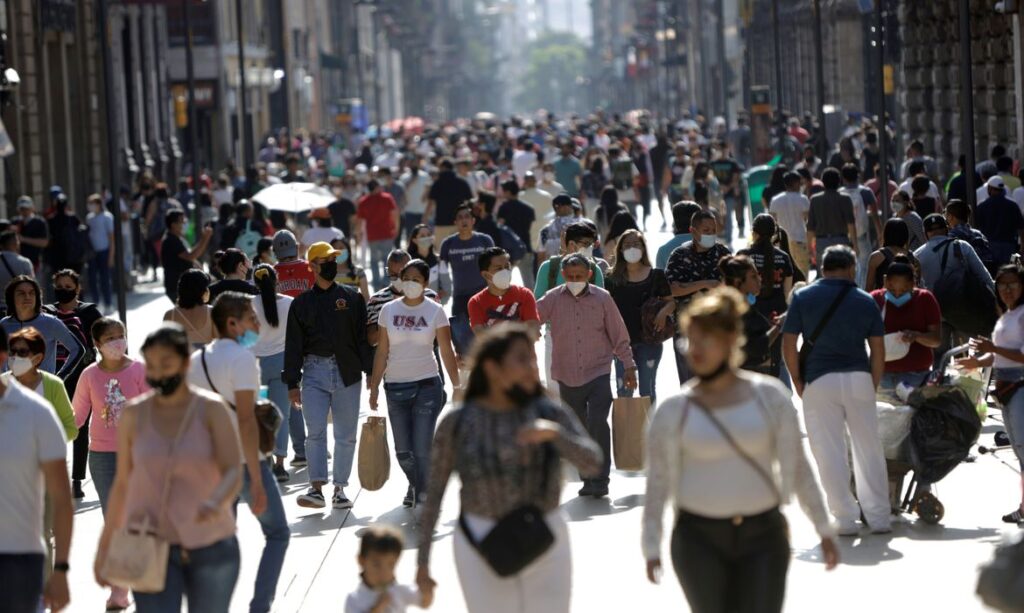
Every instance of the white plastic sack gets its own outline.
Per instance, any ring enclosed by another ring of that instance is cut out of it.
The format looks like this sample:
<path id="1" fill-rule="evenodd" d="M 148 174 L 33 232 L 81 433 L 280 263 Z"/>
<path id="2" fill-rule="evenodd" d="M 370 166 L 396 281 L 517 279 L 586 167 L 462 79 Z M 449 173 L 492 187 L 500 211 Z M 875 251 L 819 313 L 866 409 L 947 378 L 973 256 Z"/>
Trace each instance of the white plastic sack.
<path id="1" fill-rule="evenodd" d="M 909 352 L 910 344 L 902 339 L 902 332 L 889 333 L 884 336 L 885 352 L 885 358 L 887 362 L 895 361 L 904 358 Z"/>
<path id="2" fill-rule="evenodd" d="M 904 405 L 895 406 L 884 402 L 878 402 L 877 405 L 879 433 L 886 459 L 891 460 L 902 460 L 901 448 L 910 431 L 913 410 L 910 406 Z"/>

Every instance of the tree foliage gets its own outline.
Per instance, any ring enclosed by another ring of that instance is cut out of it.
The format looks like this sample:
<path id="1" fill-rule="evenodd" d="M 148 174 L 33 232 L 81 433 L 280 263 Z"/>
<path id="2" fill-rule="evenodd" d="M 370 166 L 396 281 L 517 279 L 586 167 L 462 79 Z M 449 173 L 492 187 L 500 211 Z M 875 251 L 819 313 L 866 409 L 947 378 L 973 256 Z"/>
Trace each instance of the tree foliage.
<path id="1" fill-rule="evenodd" d="M 522 82 L 522 87 L 516 100 L 518 106 L 523 110 L 529 112 L 541 108 L 556 112 L 580 108 L 580 104 L 586 102 L 579 98 L 582 89 L 578 83 L 585 73 L 585 59 L 587 48 L 584 42 L 574 34 L 566 32 L 547 32 L 525 46 L 526 69 Z"/>

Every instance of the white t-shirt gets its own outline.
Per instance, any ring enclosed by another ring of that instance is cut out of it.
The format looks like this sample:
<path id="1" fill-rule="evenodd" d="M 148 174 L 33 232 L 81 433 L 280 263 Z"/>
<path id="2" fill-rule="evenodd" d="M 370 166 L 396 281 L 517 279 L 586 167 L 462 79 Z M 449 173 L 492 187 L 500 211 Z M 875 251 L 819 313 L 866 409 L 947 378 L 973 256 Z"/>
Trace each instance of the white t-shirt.
<path id="1" fill-rule="evenodd" d="M 1024 186 L 1014 189 L 1010 197 L 1017 204 L 1023 215 L 1024 215 Z M 978 203 L 983 202 L 982 200 L 979 200 Z"/>
<path id="2" fill-rule="evenodd" d="M 384 381 L 394 383 L 420 381 L 438 376 L 439 366 L 433 352 L 436 330 L 450 325 L 442 306 L 430 299 L 424 299 L 422 303 L 414 307 L 408 307 L 402 299 L 388 302 L 381 310 L 378 321 L 379 326 L 387 330 L 390 347 Z"/>
<path id="3" fill-rule="evenodd" d="M 517 180 L 521 185 L 524 180 L 526 172 L 531 170 L 536 166 L 537 160 L 537 156 L 533 151 L 517 150 L 513 153 L 512 164 L 512 168 Z"/>
<path id="4" fill-rule="evenodd" d="M 63 428 L 53 408 L 38 395 L 28 390 L 13 380 L 6 379 L 6 392 L 0 398 L 0 493 L 0 518 L 0 553 L 45 553 L 43 538 L 43 495 L 45 487 L 41 464 L 65 458 L 67 449 Z"/>
<path id="5" fill-rule="evenodd" d="M 418 213 L 422 214 L 425 211 L 426 203 L 423 198 L 430 183 L 429 174 L 420 169 L 415 176 L 408 172 L 402 176 L 401 181 L 406 189 L 406 205 L 404 211 L 407 213 Z"/>
<path id="6" fill-rule="evenodd" d="M 930 181 L 929 187 L 926 195 L 936 200 L 937 204 L 941 199 L 941 195 L 938 186 L 932 181 Z M 911 196 L 913 195 L 912 182 L 912 178 L 906 180 L 899 186 L 899 190 L 907 192 Z"/>
<path id="7" fill-rule="evenodd" d="M 345 234 L 339 229 L 334 227 L 313 227 L 304 232 L 301 239 L 301 243 L 307 247 L 317 242 L 325 242 L 329 243 L 334 240 L 343 239 Z"/>
<path id="8" fill-rule="evenodd" d="M 261 297 L 257 296 L 252 301 L 260 327 L 259 340 L 251 349 L 252 353 L 258 358 L 275 355 L 284 351 L 288 314 L 293 298 L 289 296 L 278 294 L 276 302 L 278 319 L 278 327 L 272 327 L 267 321 L 265 315 Z"/>
<path id="9" fill-rule="evenodd" d="M 258 393 L 260 386 L 260 371 L 258 361 L 252 351 L 244 348 L 234 340 L 218 338 L 206 346 L 205 358 L 209 374 L 209 380 L 204 372 L 201 349 L 193 352 L 188 376 L 188 383 L 220 394 L 232 407 L 235 402 L 235 392 L 240 391 L 252 391 Z"/>
<path id="10" fill-rule="evenodd" d="M 806 243 L 806 221 L 805 217 L 809 211 L 809 199 L 798 192 L 786 192 L 775 195 L 770 202 L 770 211 L 776 218 L 781 226 L 788 234 L 790 242 Z"/>
<path id="11" fill-rule="evenodd" d="M 386 613 L 402 613 L 410 606 L 420 606 L 422 598 L 417 588 L 393 583 L 384 590 L 390 595 L 390 605 L 385 609 Z M 359 587 L 347 596 L 345 603 L 345 613 L 367 613 L 371 611 L 378 601 L 382 593 L 371 588 L 361 581 Z"/>
<path id="12" fill-rule="evenodd" d="M 1001 316 L 997 321 L 992 334 L 992 341 L 996 346 L 1018 351 L 1024 351 L 1024 305 L 1021 305 Z M 1024 364 L 1009 359 L 996 354 L 992 365 L 996 368 L 1022 368 Z"/>

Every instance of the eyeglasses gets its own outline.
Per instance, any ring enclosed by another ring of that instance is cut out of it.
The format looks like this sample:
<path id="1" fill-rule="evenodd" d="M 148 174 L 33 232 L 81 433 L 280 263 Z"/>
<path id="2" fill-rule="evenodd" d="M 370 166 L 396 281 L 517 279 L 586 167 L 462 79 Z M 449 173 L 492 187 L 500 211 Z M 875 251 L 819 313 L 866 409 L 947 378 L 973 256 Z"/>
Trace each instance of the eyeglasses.
<path id="1" fill-rule="evenodd" d="M 997 283 L 996 286 L 998 290 L 1003 291 L 1010 291 L 1019 289 L 1021 286 L 1020 282 L 1016 282 Z"/>

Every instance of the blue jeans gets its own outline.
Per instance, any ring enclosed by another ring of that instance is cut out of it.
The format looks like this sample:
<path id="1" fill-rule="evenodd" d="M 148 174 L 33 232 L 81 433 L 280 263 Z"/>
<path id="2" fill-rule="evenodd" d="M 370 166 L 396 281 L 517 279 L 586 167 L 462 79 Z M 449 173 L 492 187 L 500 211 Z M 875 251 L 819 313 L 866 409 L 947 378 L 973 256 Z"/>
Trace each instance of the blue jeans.
<path id="1" fill-rule="evenodd" d="M 260 461 L 260 467 L 262 482 L 267 498 L 267 509 L 261 514 L 256 516 L 261 526 L 266 542 L 257 571 L 254 594 L 250 605 L 250 613 L 267 613 L 271 608 L 290 538 L 290 531 L 279 488 L 271 469 L 270 461 Z M 251 482 L 248 471 L 243 471 L 243 486 L 239 496 L 248 504 L 251 500 Z"/>
<path id="2" fill-rule="evenodd" d="M 1016 455 L 1022 471 L 1024 471 L 1024 390 L 1018 390 L 1006 405 L 1001 408 L 1004 422 L 1004 427 L 1009 438 L 1011 446 Z M 1024 369 L 1018 368 L 998 368 L 993 370 L 993 379 L 997 381 L 1012 381 L 1024 378 Z"/>
<path id="3" fill-rule="evenodd" d="M 379 291 L 387 286 L 390 282 L 388 278 L 386 263 L 388 255 L 394 247 L 394 239 L 384 239 L 386 240 L 369 241 L 369 254 L 370 260 L 369 264 L 374 276 L 374 288 Z"/>
<path id="4" fill-rule="evenodd" d="M 33 553 L 19 554 L 5 553 L 0 555 L 0 577 L 3 577 L 4 587 L 0 591 L 0 611 L 7 613 L 35 613 L 39 610 L 44 584 L 44 553 Z"/>
<path id="5" fill-rule="evenodd" d="M 463 356 L 467 355 L 471 347 L 474 336 L 470 324 L 468 310 L 468 305 L 471 295 L 457 295 L 452 297 L 452 316 L 450 320 L 452 337 L 454 348 L 459 356 Z"/>
<path id="6" fill-rule="evenodd" d="M 301 389 L 304 416 L 307 430 L 306 448 L 310 484 L 319 485 L 328 483 L 326 435 L 328 414 L 332 413 L 334 442 L 333 457 L 333 484 L 339 487 L 347 486 L 352 467 L 356 445 L 360 395 L 362 387 L 362 380 L 347 386 L 343 382 L 334 357 L 307 355 L 304 361 Z"/>
<path id="7" fill-rule="evenodd" d="M 170 549 L 165 589 L 158 593 L 134 593 L 137 613 L 180 613 L 183 595 L 187 600 L 189 613 L 226 613 L 229 609 L 231 599 L 238 577 L 240 565 L 240 553 L 236 537 L 232 536 L 208 546 L 187 551 L 187 561 L 183 561 L 181 547 L 173 544 Z"/>
<path id="8" fill-rule="evenodd" d="M 895 397 L 896 389 L 900 383 L 905 383 L 914 388 L 922 386 L 930 373 L 930 371 L 916 371 L 912 372 L 884 372 L 880 381 L 877 393 L 880 395 L 885 395 Z"/>
<path id="9" fill-rule="evenodd" d="M 305 428 L 301 411 L 292 409 L 288 394 L 287 386 L 281 378 L 284 362 L 284 352 L 259 358 L 261 374 L 261 385 L 268 386 L 268 397 L 282 413 L 283 421 L 277 433 L 274 454 L 280 457 L 287 457 L 288 439 L 290 435 L 294 454 L 299 457 L 305 457 Z"/>
<path id="10" fill-rule="evenodd" d="M 109 261 L 109 249 L 96 252 L 89 264 L 88 271 L 89 284 L 90 292 L 94 302 L 108 305 L 112 305 L 111 294 L 111 279 Z"/>
<path id="11" fill-rule="evenodd" d="M 649 396 L 653 407 L 656 403 L 656 380 L 658 368 L 663 354 L 663 343 L 652 344 L 647 342 L 630 345 L 637 368 L 638 391 L 640 396 Z M 634 395 L 630 391 L 625 389 L 624 384 L 625 369 L 623 363 L 616 357 L 615 366 L 618 397 L 628 397 Z"/>
<path id="12" fill-rule="evenodd" d="M 103 452 L 91 451 L 89 455 L 89 471 L 91 476 L 99 498 L 103 515 L 105 516 L 109 494 L 113 484 L 116 468 L 116 460 L 117 456 L 116 452 Z"/>
<path id="13" fill-rule="evenodd" d="M 439 377 L 417 381 L 397 383 L 385 383 L 384 388 L 392 430 L 397 460 L 418 498 L 422 500 L 426 492 L 429 473 L 432 444 L 437 417 L 443 407 L 444 395 L 443 387 Z"/>

